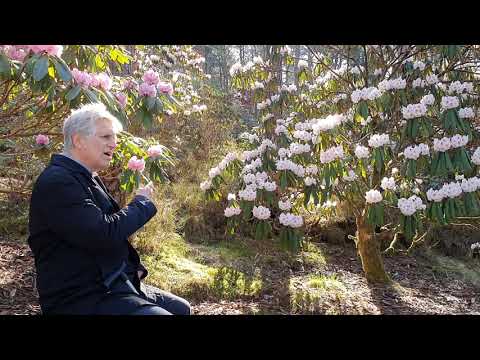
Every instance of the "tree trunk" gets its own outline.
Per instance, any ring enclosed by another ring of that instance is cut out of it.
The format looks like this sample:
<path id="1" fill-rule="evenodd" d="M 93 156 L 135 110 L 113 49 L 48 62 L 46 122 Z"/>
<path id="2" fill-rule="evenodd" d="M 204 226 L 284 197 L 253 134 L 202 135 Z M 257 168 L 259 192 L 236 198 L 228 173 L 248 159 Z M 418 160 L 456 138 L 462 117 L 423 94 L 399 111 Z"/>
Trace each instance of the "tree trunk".
<path id="1" fill-rule="evenodd" d="M 357 239 L 356 243 L 358 252 L 361 258 L 363 269 L 368 282 L 377 283 L 387 283 L 391 281 L 385 271 L 380 249 L 380 245 L 374 233 L 374 228 L 366 222 L 366 214 L 364 210 L 363 214 L 356 217 L 357 233 L 356 235 Z"/>

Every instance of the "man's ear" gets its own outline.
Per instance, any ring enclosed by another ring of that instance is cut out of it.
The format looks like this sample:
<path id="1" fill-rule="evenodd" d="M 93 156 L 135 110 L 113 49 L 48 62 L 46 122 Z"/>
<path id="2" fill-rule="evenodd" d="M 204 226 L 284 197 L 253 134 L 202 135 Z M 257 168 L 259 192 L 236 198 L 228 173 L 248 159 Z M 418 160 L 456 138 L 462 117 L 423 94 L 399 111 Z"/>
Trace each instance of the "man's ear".
<path id="1" fill-rule="evenodd" d="M 74 146 L 74 148 L 78 149 L 82 149 L 82 148 L 84 144 L 84 139 L 80 134 L 76 133 L 72 135 L 72 142 Z"/>

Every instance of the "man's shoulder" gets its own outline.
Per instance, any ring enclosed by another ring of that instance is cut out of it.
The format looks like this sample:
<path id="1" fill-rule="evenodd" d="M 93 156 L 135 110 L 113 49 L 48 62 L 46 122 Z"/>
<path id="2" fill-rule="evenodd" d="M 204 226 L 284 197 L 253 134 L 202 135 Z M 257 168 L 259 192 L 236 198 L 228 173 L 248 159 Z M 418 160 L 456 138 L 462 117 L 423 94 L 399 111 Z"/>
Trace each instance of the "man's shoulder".
<path id="1" fill-rule="evenodd" d="M 53 164 L 51 164 L 45 168 L 38 178 L 36 183 L 36 187 L 54 186 L 58 186 L 64 184 L 70 184 L 73 182 L 78 182 L 78 180 L 71 171 L 63 167 Z"/>

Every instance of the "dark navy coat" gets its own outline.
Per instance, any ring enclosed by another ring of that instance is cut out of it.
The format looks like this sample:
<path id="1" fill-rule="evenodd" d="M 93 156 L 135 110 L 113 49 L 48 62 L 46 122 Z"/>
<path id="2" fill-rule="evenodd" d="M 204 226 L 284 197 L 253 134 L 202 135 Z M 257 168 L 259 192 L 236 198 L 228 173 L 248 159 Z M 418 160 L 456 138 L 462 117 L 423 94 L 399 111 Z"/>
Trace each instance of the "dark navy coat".
<path id="1" fill-rule="evenodd" d="M 127 264 L 126 272 L 136 288 L 140 290 L 140 282 L 136 274 L 137 270 L 144 270 L 143 278 L 148 273 L 141 263 L 137 252 L 129 243 L 127 238 L 139 229 L 156 214 L 156 206 L 144 196 L 136 196 L 125 208 L 120 209 L 99 178 L 94 176 L 84 167 L 66 156 L 54 154 L 48 167 L 44 170 L 35 183 L 31 197 L 28 242 L 34 255 L 37 274 L 37 287 L 43 314 L 67 313 L 72 314 L 94 314 L 96 305 L 107 297 L 111 289 L 105 285 L 105 280 L 119 269 L 123 263 Z M 118 310 L 121 313 L 130 309 Z"/>

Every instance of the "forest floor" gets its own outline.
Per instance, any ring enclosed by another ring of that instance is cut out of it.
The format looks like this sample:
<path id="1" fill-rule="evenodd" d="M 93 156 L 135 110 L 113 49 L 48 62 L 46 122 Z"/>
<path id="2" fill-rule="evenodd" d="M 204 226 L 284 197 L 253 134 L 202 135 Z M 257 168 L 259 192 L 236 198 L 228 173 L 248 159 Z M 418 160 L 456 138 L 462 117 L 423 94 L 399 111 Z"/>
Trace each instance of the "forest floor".
<path id="1" fill-rule="evenodd" d="M 190 244 L 179 237 L 168 242 L 156 256 L 141 256 L 150 272 L 148 283 L 159 286 L 187 298 L 191 303 L 195 314 L 430 314 L 480 314 L 480 262 L 476 259 L 455 259 L 430 251 L 417 252 L 415 256 L 397 255 L 393 257 L 385 257 L 385 266 L 393 281 L 389 286 L 375 286 L 367 283 L 363 275 L 360 261 L 353 246 L 349 244 L 343 246 L 310 242 L 300 255 L 292 256 L 279 252 L 272 241 L 236 240 L 224 241 L 213 244 Z M 11 314 L 38 314 L 40 310 L 34 288 L 34 268 L 32 254 L 27 244 L 0 238 L 0 315 Z"/>

